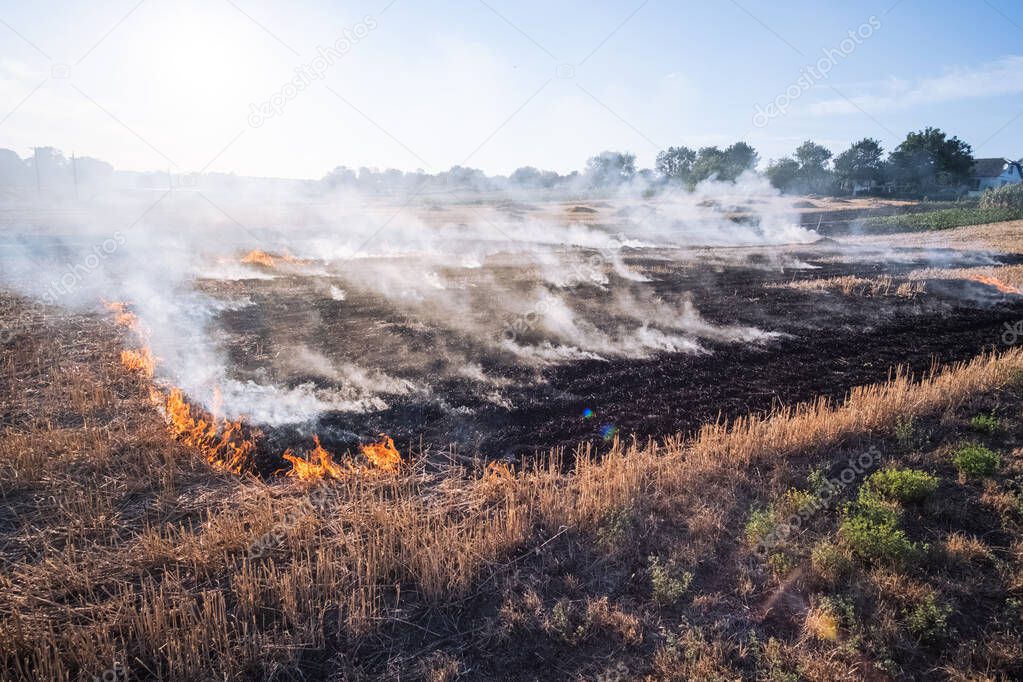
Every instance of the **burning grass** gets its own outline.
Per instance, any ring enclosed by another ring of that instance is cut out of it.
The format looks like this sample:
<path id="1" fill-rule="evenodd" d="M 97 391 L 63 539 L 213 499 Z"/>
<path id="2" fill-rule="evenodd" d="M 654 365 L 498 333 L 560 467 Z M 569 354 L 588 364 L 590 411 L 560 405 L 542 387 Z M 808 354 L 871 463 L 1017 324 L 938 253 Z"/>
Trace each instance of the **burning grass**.
<path id="1" fill-rule="evenodd" d="M 977 394 L 1010 384 L 1023 369 L 1023 350 L 984 356 L 916 379 L 897 371 L 887 383 L 855 389 L 844 403 L 817 402 L 704 428 L 692 437 L 647 444 L 616 442 L 603 454 L 581 447 L 568 465 L 560 452 L 516 469 L 444 463 L 443 457 L 418 457 L 389 477 L 338 476 L 317 484 L 230 477 L 187 454 L 194 449 L 219 451 L 225 436 L 211 433 L 209 415 L 197 414 L 180 396 L 173 411 L 188 436 L 173 441 L 142 386 L 117 364 L 118 340 L 93 319 L 74 322 L 89 327 L 90 352 L 69 361 L 64 350 L 77 332 L 66 319 L 58 328 L 36 328 L 3 358 L 4 392 L 14 414 L 31 414 L 42 406 L 63 404 L 75 385 L 68 413 L 89 417 L 66 424 L 24 416 L 8 423 L 0 441 L 0 485 L 6 518 L 18 518 L 18 526 L 5 526 L 0 598 L 0 666 L 15 678 L 70 679 L 100 675 L 119 663 L 134 677 L 248 679 L 421 674 L 419 659 L 435 653 L 446 669 L 471 668 L 479 675 L 595 676 L 611 669 L 627 676 L 683 677 L 797 674 L 813 679 L 854 678 L 894 657 L 920 671 L 937 666 L 1011 676 L 1020 644 L 1011 631 L 989 630 L 1001 644 L 979 653 L 970 639 L 957 648 L 881 651 L 863 636 L 852 645 L 844 602 L 824 603 L 793 621 L 825 635 L 806 642 L 772 621 L 751 621 L 747 605 L 776 592 L 780 584 L 746 568 L 751 560 L 739 539 L 751 493 L 783 484 L 801 458 L 826 458 L 869 437 L 893 433 L 907 419 L 950 414 Z M 887 588 L 911 615 L 919 592 L 921 633 L 937 631 L 926 607 L 927 589 Z M 393 443 L 385 438 L 364 456 L 376 467 L 398 466 Z M 334 460 L 318 444 L 307 464 L 324 468 Z M 660 584 L 671 586 L 671 604 L 652 598 L 655 573 Z M 1000 488 L 984 492 L 991 500 L 1007 493 Z M 760 633 L 758 643 L 744 639 L 751 629 Z M 794 591 L 798 580 L 779 581 Z M 242 436 L 234 431 L 230 453 Z"/>
<path id="2" fill-rule="evenodd" d="M 221 418 L 189 402 L 181 390 L 175 387 L 167 389 L 153 382 L 157 363 L 148 345 L 136 350 L 121 350 L 120 357 L 122 367 L 138 375 L 149 384 L 150 401 L 162 411 L 166 418 L 169 431 L 176 440 L 197 451 L 214 468 L 236 474 L 257 472 L 256 458 L 262 433 L 257 429 L 247 427 L 240 421 Z M 286 472 L 287 476 L 306 481 L 329 479 L 338 480 L 361 470 L 348 461 L 343 466 L 335 461 L 333 455 L 322 448 L 318 436 L 313 435 L 315 446 L 305 457 L 299 457 L 289 448 L 279 458 L 291 464 L 291 469 Z M 361 452 L 375 472 L 396 473 L 402 462 L 401 456 L 390 437 L 380 433 L 380 441 L 362 446 Z M 115 323 L 133 330 L 144 343 L 145 335 L 139 327 L 136 316 L 122 303 L 110 303 L 106 305 L 114 314 Z"/>
<path id="3" fill-rule="evenodd" d="M 969 280 L 990 286 L 1002 293 L 1018 295 L 1023 293 L 1023 266 L 1012 265 L 1008 266 L 945 269 L 939 268 L 928 268 L 911 271 L 908 276 L 910 280 L 919 280 L 938 279 L 943 280 L 954 279 Z"/>
<path id="4" fill-rule="evenodd" d="M 247 429 L 239 421 L 219 420 L 190 404 L 179 389 L 172 389 L 165 395 L 154 387 L 151 391 L 151 398 L 158 406 L 162 403 L 170 432 L 181 443 L 198 451 L 212 467 L 236 474 L 251 470 L 257 446 L 258 433 L 246 433 Z"/>

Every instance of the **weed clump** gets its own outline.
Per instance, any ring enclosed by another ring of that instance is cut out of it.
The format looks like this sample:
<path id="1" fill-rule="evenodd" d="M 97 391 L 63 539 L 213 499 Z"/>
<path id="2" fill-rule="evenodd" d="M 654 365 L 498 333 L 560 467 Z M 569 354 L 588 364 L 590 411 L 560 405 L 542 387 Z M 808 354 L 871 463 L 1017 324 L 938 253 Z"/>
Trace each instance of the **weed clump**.
<path id="1" fill-rule="evenodd" d="M 952 454 L 952 462 L 962 477 L 977 477 L 990 475 L 1001 465 L 1000 456 L 991 450 L 978 444 L 967 444 L 956 449 Z"/>
<path id="2" fill-rule="evenodd" d="M 869 494 L 861 494 L 856 504 L 846 510 L 846 514 L 839 528 L 839 535 L 856 557 L 870 562 L 890 564 L 907 562 L 919 549 L 899 526 L 900 510 L 893 504 Z"/>
<path id="3" fill-rule="evenodd" d="M 971 428 L 975 431 L 987 434 L 995 434 L 1000 428 L 1000 422 L 993 414 L 979 414 L 971 418 L 969 423 Z"/>
<path id="4" fill-rule="evenodd" d="M 677 603 L 688 590 L 694 575 L 688 571 L 676 575 L 655 556 L 650 556 L 649 561 L 649 570 L 653 596 L 656 601 L 664 606 Z"/>
<path id="5" fill-rule="evenodd" d="M 905 614 L 905 621 L 907 629 L 915 636 L 922 641 L 933 641 L 945 637 L 948 633 L 948 617 L 953 613 L 950 605 L 938 603 L 934 594 L 929 594 Z"/>
<path id="6" fill-rule="evenodd" d="M 907 503 L 921 502 L 936 490 L 939 481 L 937 477 L 920 470 L 891 468 L 875 472 L 867 480 L 860 490 L 860 496 L 877 496 L 885 500 Z"/>

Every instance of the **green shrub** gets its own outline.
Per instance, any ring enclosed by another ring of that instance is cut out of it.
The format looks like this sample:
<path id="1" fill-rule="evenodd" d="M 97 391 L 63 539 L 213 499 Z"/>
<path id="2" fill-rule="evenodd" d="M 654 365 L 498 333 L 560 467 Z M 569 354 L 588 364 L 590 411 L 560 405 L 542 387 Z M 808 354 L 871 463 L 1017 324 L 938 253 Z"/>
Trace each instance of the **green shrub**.
<path id="1" fill-rule="evenodd" d="M 999 188 L 986 190 L 981 196 L 979 206 L 984 209 L 1005 208 L 1023 209 L 1023 184 L 1016 184 L 1012 185 L 1007 185 Z"/>
<path id="2" fill-rule="evenodd" d="M 978 444 L 968 444 L 959 448 L 952 453 L 952 462 L 963 477 L 991 475 L 1000 464 L 1000 458 L 998 454 L 985 447 Z"/>
<path id="3" fill-rule="evenodd" d="M 972 429 L 983 433 L 992 434 L 998 431 L 1000 427 L 1000 422 L 994 415 L 988 414 L 978 414 L 971 419 L 969 423 Z"/>
<path id="4" fill-rule="evenodd" d="M 678 601 L 688 590 L 694 575 L 687 571 L 677 576 L 673 575 L 671 570 L 660 562 L 656 556 L 650 556 L 649 561 L 649 570 L 653 596 L 656 601 L 662 604 L 669 605 Z"/>
<path id="5" fill-rule="evenodd" d="M 745 534 L 747 542 L 751 547 L 755 547 L 773 533 L 776 527 L 773 513 L 768 510 L 754 510 L 750 515 L 745 527 Z"/>
<path id="6" fill-rule="evenodd" d="M 773 515 L 776 519 L 779 516 L 789 516 L 798 514 L 815 503 L 818 500 L 815 494 L 809 491 L 800 490 L 795 488 L 789 488 L 782 496 L 773 509 Z"/>
<path id="7" fill-rule="evenodd" d="M 947 620 L 952 611 L 951 606 L 937 603 L 935 595 L 931 594 L 906 613 L 905 618 L 906 625 L 912 634 L 922 640 L 933 640 L 941 638 L 947 635 L 948 629 Z"/>
<path id="8" fill-rule="evenodd" d="M 885 563 L 901 563 L 912 557 L 918 549 L 899 526 L 899 511 L 893 504 L 869 495 L 864 495 L 851 510 L 848 510 L 839 528 L 839 535 L 854 554 L 867 561 Z"/>
<path id="9" fill-rule="evenodd" d="M 878 471 L 871 475 L 860 489 L 859 494 L 861 499 L 867 496 L 877 495 L 884 499 L 906 503 L 917 502 L 921 501 L 934 492 L 938 484 L 938 478 L 925 472 L 913 469 L 902 469 L 892 468 Z"/>

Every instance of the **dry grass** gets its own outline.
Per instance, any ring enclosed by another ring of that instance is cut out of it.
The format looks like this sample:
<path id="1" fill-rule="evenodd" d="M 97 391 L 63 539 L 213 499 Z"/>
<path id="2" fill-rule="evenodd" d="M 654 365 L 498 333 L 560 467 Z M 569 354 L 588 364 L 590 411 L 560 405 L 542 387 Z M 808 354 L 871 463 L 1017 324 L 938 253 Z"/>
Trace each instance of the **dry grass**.
<path id="1" fill-rule="evenodd" d="M 703 428 L 691 438 L 675 437 L 658 444 L 618 443 L 599 458 L 585 447 L 574 454 L 570 467 L 558 453 L 509 477 L 489 475 L 471 467 L 441 466 L 422 456 L 397 474 L 344 479 L 317 486 L 295 481 L 263 482 L 215 471 L 189 449 L 171 440 L 142 383 L 121 369 L 116 335 L 95 319 L 80 318 L 49 326 L 41 319 L 2 355 L 3 396 L 7 416 L 0 443 L 0 492 L 3 507 L 0 590 L 0 669 L 13 679 L 88 679 L 120 663 L 135 677 L 167 679 L 297 678 L 326 670 L 357 677 L 360 668 L 344 653 L 349 646 L 366 647 L 407 623 L 409 608 L 431 611 L 478 598 L 489 582 L 566 533 L 598 537 L 611 513 L 628 509 L 637 518 L 653 512 L 688 520 L 692 551 L 712 556 L 730 522 L 725 510 L 736 484 L 761 465 L 792 455 L 836 447 L 859 434 L 891 431 L 899 418 L 949 410 L 976 393 L 1001 385 L 1023 369 L 1023 349 L 981 357 L 917 380 L 897 371 L 886 384 L 855 389 L 843 405 L 821 401 Z M 667 671 L 681 655 L 689 675 L 711 674 L 724 668 L 725 645 L 686 631 L 653 654 L 654 670 Z M 644 640 L 633 615 L 599 598 L 578 611 L 586 626 L 633 643 Z M 461 662 L 440 654 L 415 670 L 431 679 L 453 679 Z M 412 665 L 413 653 L 396 653 L 389 662 L 399 670 Z"/>
<path id="2" fill-rule="evenodd" d="M 941 268 L 927 268 L 914 270 L 909 273 L 908 278 L 916 281 L 932 279 L 959 280 L 976 280 L 980 278 L 992 278 L 1017 289 L 1023 288 L 1023 266 L 1017 265 L 1009 266 L 995 266 L 945 269 Z"/>
<path id="3" fill-rule="evenodd" d="M 907 282 L 897 283 L 893 277 L 886 275 L 875 277 L 863 277 L 852 275 L 825 278 L 797 280 L 781 284 L 770 284 L 767 288 L 784 288 L 805 291 L 838 291 L 847 296 L 866 296 L 870 297 L 895 295 L 904 298 L 911 298 L 922 294 L 924 289 L 922 283 L 916 282 Z"/>
<path id="4" fill-rule="evenodd" d="M 1009 253 L 1023 253 L 1023 221 L 1008 221 L 1006 222 L 957 228 L 935 232 L 919 232 L 857 237 L 851 237 L 842 240 L 854 244 L 878 244 L 897 247 L 927 247 L 945 249 L 949 248 L 994 250 Z"/>

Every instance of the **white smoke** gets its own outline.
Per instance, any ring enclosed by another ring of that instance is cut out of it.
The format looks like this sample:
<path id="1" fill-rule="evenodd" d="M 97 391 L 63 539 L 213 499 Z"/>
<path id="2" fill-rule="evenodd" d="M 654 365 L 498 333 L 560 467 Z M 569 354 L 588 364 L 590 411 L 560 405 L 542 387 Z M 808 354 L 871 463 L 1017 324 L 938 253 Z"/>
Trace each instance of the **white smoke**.
<path id="1" fill-rule="evenodd" d="M 395 397 L 432 394 L 431 377 L 406 378 L 388 366 L 365 366 L 366 358 L 345 356 L 343 348 L 312 347 L 303 328 L 290 344 L 275 330 L 280 356 L 256 368 L 239 368 L 230 351 L 257 343 L 224 326 L 225 316 L 251 315 L 255 321 L 278 287 L 302 287 L 340 311 L 339 320 L 308 313 L 302 326 L 323 330 L 328 339 L 358 306 L 386 306 L 415 330 L 445 330 L 467 341 L 435 352 L 440 372 L 482 384 L 495 404 L 507 404 L 499 391 L 508 380 L 486 372 L 471 348 L 484 348 L 536 366 L 586 359 L 643 358 L 666 352 L 707 353 L 705 342 L 766 343 L 774 338 L 770 332 L 736 325 L 716 325 L 704 320 L 682 291 L 671 302 L 654 295 L 657 274 L 627 261 L 637 254 L 664 259 L 702 245 L 763 245 L 812 241 L 817 235 L 799 227 L 791 208 L 761 177 L 746 173 L 736 184 L 705 182 L 691 192 L 628 186 L 596 208 L 574 211 L 577 201 L 535 201 L 510 205 L 497 200 L 425 203 L 414 196 L 372 199 L 345 192 L 274 196 L 262 185 L 250 193 L 241 179 L 228 190 L 127 193 L 55 211 L 31 202 L 12 207 L 3 260 L 3 283 L 34 299 L 61 306 L 102 310 L 102 301 L 125 301 L 139 317 L 145 338 L 158 362 L 157 381 L 181 387 L 192 400 L 211 408 L 219 392 L 223 415 L 273 425 L 307 421 L 326 411 L 361 412 L 385 409 Z M 275 264 L 243 263 L 240 257 L 254 248 L 271 255 Z M 583 295 L 587 289 L 603 297 L 603 306 Z M 386 333 L 383 327 L 345 333 Z"/>

